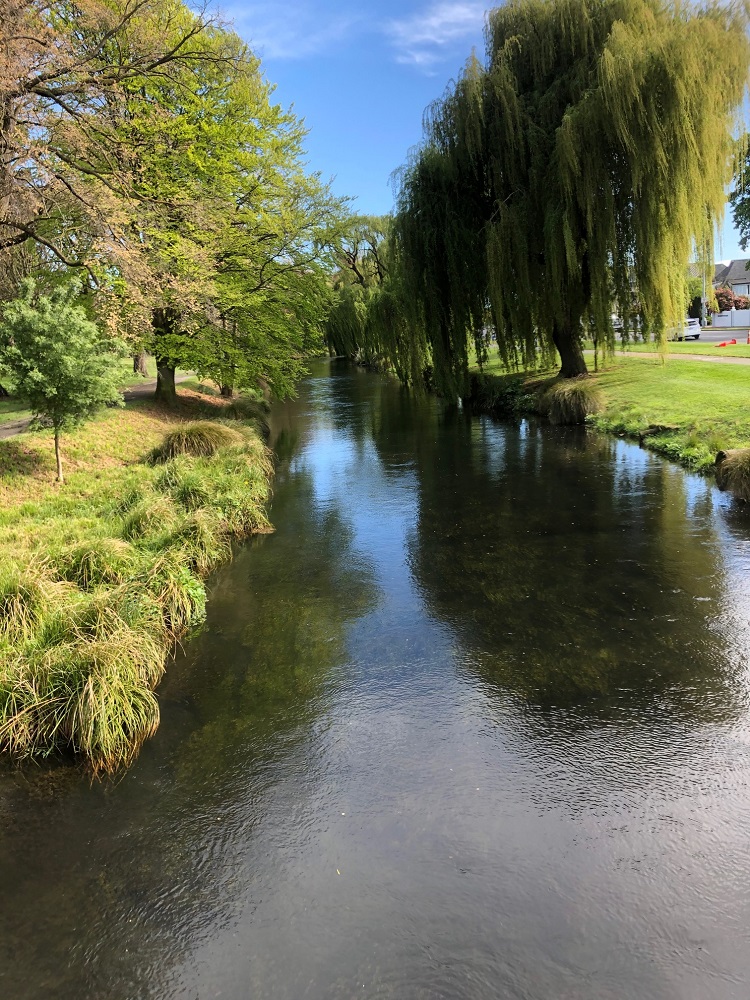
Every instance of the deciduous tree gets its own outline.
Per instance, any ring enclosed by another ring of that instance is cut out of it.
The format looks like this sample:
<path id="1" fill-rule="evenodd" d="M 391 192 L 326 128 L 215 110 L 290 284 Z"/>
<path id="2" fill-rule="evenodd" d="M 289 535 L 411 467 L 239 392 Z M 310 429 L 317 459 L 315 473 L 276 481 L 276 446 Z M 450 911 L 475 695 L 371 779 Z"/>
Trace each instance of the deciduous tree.
<path id="1" fill-rule="evenodd" d="M 105 341 L 96 324 L 89 319 L 85 310 L 79 303 L 80 285 L 74 281 L 58 288 L 48 296 L 37 295 L 34 282 L 28 278 L 23 284 L 21 297 L 5 305 L 0 323 L 0 371 L 7 370 L 14 382 L 16 395 L 27 402 L 38 421 L 53 428 L 58 482 L 64 482 L 60 437 L 62 432 L 83 422 L 105 405 L 123 405 L 119 386 L 120 376 L 111 341 Z"/>

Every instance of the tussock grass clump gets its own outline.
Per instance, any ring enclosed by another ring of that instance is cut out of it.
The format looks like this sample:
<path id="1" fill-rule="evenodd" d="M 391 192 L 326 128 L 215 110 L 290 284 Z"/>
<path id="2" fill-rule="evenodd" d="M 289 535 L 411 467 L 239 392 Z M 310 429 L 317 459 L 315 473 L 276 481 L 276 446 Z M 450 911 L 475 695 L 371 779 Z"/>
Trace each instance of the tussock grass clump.
<path id="1" fill-rule="evenodd" d="M 143 500 L 130 510 L 124 519 L 122 525 L 122 537 L 127 540 L 135 540 L 174 530 L 179 520 L 179 513 L 173 503 L 166 497 L 156 496 L 152 499 Z"/>
<path id="2" fill-rule="evenodd" d="M 599 412 L 603 406 L 602 394 L 594 382 L 587 377 L 569 379 L 562 379 L 554 383 L 544 395 L 543 404 L 551 423 L 557 425 L 575 425 L 584 423 L 588 416 Z"/>
<path id="3" fill-rule="evenodd" d="M 236 431 L 221 424 L 210 421 L 194 421 L 194 422 L 182 424 L 166 435 L 162 443 L 150 452 L 149 459 L 151 464 L 163 463 L 179 455 L 212 456 L 220 449 L 236 443 L 241 439 Z"/>
<path id="4" fill-rule="evenodd" d="M 204 584 L 185 564 L 181 551 L 169 551 L 158 558 L 143 577 L 143 585 L 156 601 L 162 612 L 164 626 L 169 637 L 174 640 L 178 639 L 188 630 L 198 625 L 205 619 L 207 598 Z"/>
<path id="5" fill-rule="evenodd" d="M 159 492 L 167 495 L 186 510 L 193 511 L 210 504 L 214 493 L 214 483 L 208 469 L 195 467 L 194 459 L 181 456 L 167 462 L 161 469 L 154 482 L 154 488 Z"/>
<path id="6" fill-rule="evenodd" d="M 118 515 L 123 516 L 129 513 L 132 509 L 154 495 L 150 483 L 138 482 L 126 486 L 113 505 L 113 512 Z"/>
<path id="7" fill-rule="evenodd" d="M 270 411 L 270 404 L 265 400 L 255 400 L 249 397 L 242 396 L 235 399 L 223 409 L 223 417 L 252 424 L 265 440 L 270 436 L 270 425 L 268 419 L 268 415 Z"/>
<path id="8" fill-rule="evenodd" d="M 172 541 L 178 545 L 187 565 L 201 576 L 206 576 L 217 566 L 231 558 L 231 545 L 226 524 L 211 510 L 197 510 L 187 516 L 172 537 Z"/>
<path id="9" fill-rule="evenodd" d="M 750 449 L 733 449 L 717 452 L 715 463 L 715 474 L 718 487 L 724 491 L 728 491 L 743 501 L 750 502 Z"/>
<path id="10" fill-rule="evenodd" d="M 10 640 L 26 640 L 39 629 L 46 616 L 51 612 L 54 601 L 54 589 L 53 580 L 37 565 L 29 564 L 22 569 L 12 564 L 0 567 L 0 636 Z"/>
<path id="11" fill-rule="evenodd" d="M 73 639 L 17 658 L 0 671 L 0 746 L 22 757 L 68 748 L 85 756 L 95 770 L 112 771 L 132 760 L 142 744 L 158 727 L 159 711 L 152 689 L 163 670 L 163 656 L 144 642 L 144 635 L 134 630 L 122 629 L 102 639 Z"/>
<path id="12" fill-rule="evenodd" d="M 138 564 L 138 554 L 132 545 L 120 539 L 107 537 L 93 539 L 75 546 L 65 549 L 52 559 L 52 564 L 56 570 L 64 579 L 77 584 L 83 590 L 88 590 L 92 587 L 106 584 L 117 585 L 132 577 Z"/>

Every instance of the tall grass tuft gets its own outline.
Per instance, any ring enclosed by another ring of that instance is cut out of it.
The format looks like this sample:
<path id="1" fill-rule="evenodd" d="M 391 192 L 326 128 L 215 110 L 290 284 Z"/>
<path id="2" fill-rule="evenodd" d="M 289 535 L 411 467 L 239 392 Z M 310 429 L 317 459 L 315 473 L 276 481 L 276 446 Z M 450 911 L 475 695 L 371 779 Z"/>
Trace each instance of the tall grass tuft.
<path id="1" fill-rule="evenodd" d="M 212 456 L 220 449 L 236 443 L 242 439 L 237 432 L 220 424 L 208 421 L 196 421 L 183 424 L 167 434 L 162 443 L 152 450 L 149 456 L 151 464 L 163 463 L 179 455 Z"/>
<path id="2" fill-rule="evenodd" d="M 171 640 L 177 640 L 189 630 L 202 623 L 205 618 L 207 597 L 204 584 L 184 563 L 182 553 L 178 551 L 167 551 L 156 560 L 144 576 L 142 582 L 148 593 L 153 596 L 161 610 L 164 627 Z"/>
<path id="3" fill-rule="evenodd" d="M 187 566 L 201 576 L 206 576 L 217 566 L 231 558 L 231 544 L 226 524 L 211 510 L 197 510 L 188 515 L 172 536 L 172 544 L 178 546 Z"/>
<path id="4" fill-rule="evenodd" d="M 246 396 L 240 396 L 224 408 L 223 415 L 227 418 L 245 422 L 254 426 L 265 440 L 270 436 L 270 425 L 268 419 L 268 415 L 270 411 L 270 404 L 265 400 L 255 400 Z"/>
<path id="5" fill-rule="evenodd" d="M 106 584 L 117 585 L 132 577 L 138 564 L 138 553 L 131 544 L 120 539 L 107 537 L 93 539 L 75 546 L 64 549 L 50 560 L 56 570 L 64 579 L 77 584 L 82 590 L 88 590 L 92 587 Z"/>
<path id="6" fill-rule="evenodd" d="M 101 639 L 76 639 L 16 659 L 9 670 L 0 673 L 0 696 L 4 710 L 0 719 L 0 746 L 21 757 L 48 753 L 66 747 L 86 757 L 95 771 L 113 771 L 132 760 L 144 740 L 154 732 L 159 720 L 158 704 L 152 692 L 156 671 L 163 671 L 163 656 L 155 657 L 138 632 L 126 629 Z"/>
<path id="7" fill-rule="evenodd" d="M 721 490 L 728 491 L 743 501 L 750 502 L 750 449 L 733 449 L 735 450 L 718 451 L 715 462 L 715 472 L 717 484 Z"/>
<path id="8" fill-rule="evenodd" d="M 602 393 L 589 377 L 571 379 L 562 379 L 554 383 L 544 395 L 543 404 L 551 423 L 557 425 L 576 425 L 584 423 L 587 417 L 601 411 L 603 404 Z"/>
<path id="9" fill-rule="evenodd" d="M 11 564 L 0 567 L 0 636 L 10 641 L 22 641 L 31 637 L 40 627 L 44 619 L 52 610 L 55 589 L 52 580 L 38 565 L 30 564 L 21 569 L 17 565 Z"/>
<path id="10" fill-rule="evenodd" d="M 124 539 L 132 541 L 163 533 L 169 533 L 174 529 L 179 521 L 179 513 L 174 504 L 166 497 L 156 496 L 152 499 L 143 500 L 130 510 L 123 520 L 122 527 L 122 535 Z"/>
<path id="11" fill-rule="evenodd" d="M 167 495 L 183 508 L 192 511 L 210 505 L 213 495 L 213 482 L 205 469 L 195 467 L 194 460 L 181 456 L 166 463 L 155 479 L 154 486 L 157 491 Z"/>

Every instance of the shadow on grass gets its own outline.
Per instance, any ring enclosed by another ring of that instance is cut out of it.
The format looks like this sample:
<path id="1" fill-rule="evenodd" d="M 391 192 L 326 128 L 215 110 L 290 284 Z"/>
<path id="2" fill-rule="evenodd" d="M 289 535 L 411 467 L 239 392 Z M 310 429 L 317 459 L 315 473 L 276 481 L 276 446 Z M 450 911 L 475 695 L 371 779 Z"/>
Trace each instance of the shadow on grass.
<path id="1" fill-rule="evenodd" d="M 22 441 L 12 438 L 10 439 L 0 440 L 0 476 L 30 475 L 39 471 L 46 466 L 44 454 L 27 446 Z"/>

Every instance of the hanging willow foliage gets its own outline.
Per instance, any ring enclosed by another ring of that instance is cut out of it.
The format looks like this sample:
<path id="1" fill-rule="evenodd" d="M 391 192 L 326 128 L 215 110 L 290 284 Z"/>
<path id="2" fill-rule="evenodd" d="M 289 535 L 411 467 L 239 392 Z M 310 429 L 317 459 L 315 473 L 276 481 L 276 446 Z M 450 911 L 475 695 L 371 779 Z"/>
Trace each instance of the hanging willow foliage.
<path id="1" fill-rule="evenodd" d="M 665 330 L 683 320 L 687 264 L 695 249 L 707 274 L 713 259 L 713 229 L 723 214 L 726 186 L 731 179 L 736 129 L 750 58 L 744 7 L 709 4 L 700 8 L 655 0 L 512 0 L 488 14 L 486 67 L 472 57 L 459 80 L 425 115 L 424 142 L 400 175 L 392 253 L 411 323 L 420 331 L 412 350 L 431 357 L 439 390 L 455 396 L 466 388 L 468 348 L 472 343 L 481 357 L 492 329 L 504 361 L 528 365 L 559 352 L 564 377 L 587 373 L 581 345 L 583 324 L 595 327 L 598 341 L 613 345 L 612 309 L 628 319 L 635 301 L 643 330 L 663 340 Z"/>

